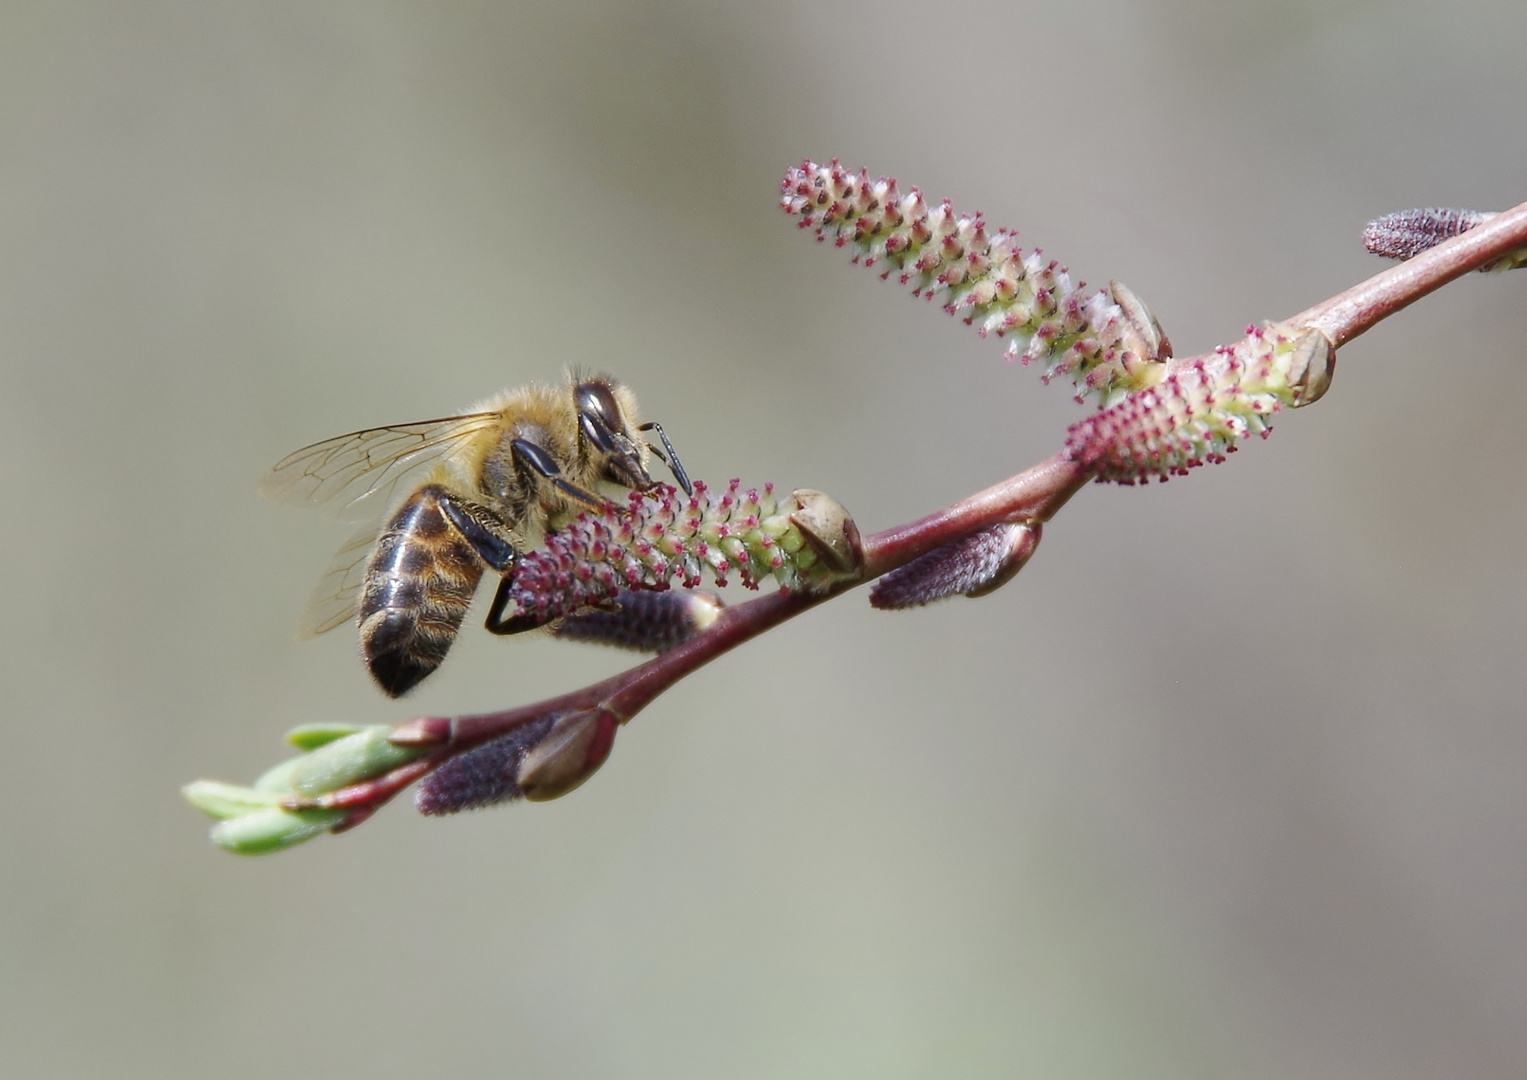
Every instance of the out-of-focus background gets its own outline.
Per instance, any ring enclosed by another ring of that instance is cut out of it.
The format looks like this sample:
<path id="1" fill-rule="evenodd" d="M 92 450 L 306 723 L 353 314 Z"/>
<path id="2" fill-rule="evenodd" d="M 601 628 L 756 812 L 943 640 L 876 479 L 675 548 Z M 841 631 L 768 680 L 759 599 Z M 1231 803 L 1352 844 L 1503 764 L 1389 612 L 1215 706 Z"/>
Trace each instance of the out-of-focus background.
<path id="1" fill-rule="evenodd" d="M 745 3 L 566 1 L 554 3 L 8 3 L 0 14 L 0 455 L 6 777 L 0 799 L 0 1069 L 12 1076 L 1008 1077 L 1494 1078 L 1527 1074 L 1527 497 L 1518 395 L 1527 358 L 1527 274 L 1467 278 L 1346 347 L 1331 394 L 1225 464 L 1148 490 L 1090 487 L 1064 510 L 1024 575 L 995 597 L 893 616 L 850 595 L 711 665 L 638 717 L 596 780 L 563 801 L 424 821 L 401 800 L 356 832 L 255 861 L 217 852 L 177 788 L 198 775 L 245 781 L 282 756 L 281 733 L 304 721 L 382 722 L 529 702 L 619 669 L 624 655 L 544 640 L 506 642 L 469 628 L 447 665 L 406 703 L 388 703 L 366 682 L 348 630 L 311 644 L 291 640 L 296 611 L 347 529 L 321 516 L 261 504 L 253 484 L 287 450 L 345 430 L 448 413 L 496 389 L 581 365 L 617 371 L 667 427 L 696 476 L 832 491 L 872 531 L 928 512 L 1053 453 L 1079 408 L 967 329 L 800 233 L 775 205 L 786 165 L 835 155 L 1015 228 L 1089 281 L 1125 280 L 1155 308 L 1182 354 L 1234 339 L 1249 321 L 1289 315 L 1383 268 L 1357 242 L 1370 215 L 1429 203 L 1500 209 L 1527 197 L 1521 2 Z"/>

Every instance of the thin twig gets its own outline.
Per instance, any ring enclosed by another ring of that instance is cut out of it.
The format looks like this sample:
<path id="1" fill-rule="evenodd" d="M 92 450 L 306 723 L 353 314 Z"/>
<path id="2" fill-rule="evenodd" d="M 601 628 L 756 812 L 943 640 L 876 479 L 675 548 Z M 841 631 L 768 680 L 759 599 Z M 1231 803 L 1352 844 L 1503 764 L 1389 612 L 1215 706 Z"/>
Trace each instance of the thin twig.
<path id="1" fill-rule="evenodd" d="M 1338 348 L 1384 319 L 1444 285 L 1527 244 L 1527 202 L 1491 218 L 1481 224 L 1290 318 L 1290 324 L 1321 329 Z"/>
<path id="2" fill-rule="evenodd" d="M 393 738 L 398 741 L 441 741 L 459 750 L 475 746 L 532 718 L 550 712 L 600 705 L 613 713 L 622 724 L 669 686 L 728 651 L 812 607 L 897 568 L 942 545 L 994 524 L 1026 518 L 1047 522 L 1092 476 L 1063 453 L 926 517 L 864 537 L 864 575 L 812 595 L 781 590 L 724 610 L 714 626 L 689 642 L 610 679 L 558 697 L 513 709 L 450 719 L 430 718 L 404 724 Z M 1293 325 L 1318 328 L 1340 346 L 1416 300 L 1516 248 L 1527 246 L 1527 206 L 1526 202 L 1453 239 L 1439 245 L 1285 321 Z M 1171 367 L 1187 367 L 1211 354 L 1169 360 Z"/>
<path id="3" fill-rule="evenodd" d="M 1046 522 L 1096 474 L 1063 451 L 1031 468 L 923 518 L 864 537 L 858 571 L 815 591 L 782 589 L 721 611 L 711 627 L 662 655 L 592 685 L 536 703 L 493 712 L 452 717 L 424 717 L 405 722 L 386 735 L 385 743 L 418 751 L 419 756 L 380 775 L 309 798 L 291 796 L 280 803 L 288 811 L 344 811 L 334 830 L 352 828 L 413 782 L 483 744 L 555 717 L 593 748 L 585 759 L 579 744 L 558 759 L 543 758 L 538 762 L 549 798 L 573 787 L 602 763 L 614 725 L 623 725 L 666 689 L 723 654 L 807 610 L 950 543 L 997 525 Z M 1338 347 L 1443 285 L 1527 245 L 1527 206 L 1526 202 L 1284 321 L 1296 329 L 1317 329 Z M 1230 353 L 1220 352 L 1167 360 L 1166 377 L 1210 362 L 1224 364 Z M 512 788 L 506 798 L 518 793 L 537 798 L 533 790 Z M 605 733 L 603 741 L 587 742 L 597 730 Z"/>

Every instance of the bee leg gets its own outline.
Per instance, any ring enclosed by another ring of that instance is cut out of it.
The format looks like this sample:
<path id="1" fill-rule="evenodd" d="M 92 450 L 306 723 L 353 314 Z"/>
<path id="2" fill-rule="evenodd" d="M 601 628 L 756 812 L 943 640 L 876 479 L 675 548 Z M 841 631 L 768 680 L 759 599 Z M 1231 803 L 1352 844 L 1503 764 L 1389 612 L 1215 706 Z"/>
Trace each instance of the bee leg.
<path id="1" fill-rule="evenodd" d="M 540 624 L 531 616 L 522 615 L 504 619 L 503 612 L 508 603 L 515 562 L 518 556 L 517 548 L 499 531 L 507 532 L 499 518 L 486 508 L 452 499 L 442 499 L 445 514 L 485 563 L 502 575 L 484 627 L 494 634 L 513 634 L 537 628 Z"/>
<path id="2" fill-rule="evenodd" d="M 517 438 L 510 443 L 516 462 L 536 475 L 548 481 L 567 497 L 594 510 L 602 510 L 608 505 L 607 500 L 568 482 L 561 478 L 561 470 L 555 461 L 545 449 L 530 440 Z"/>
<path id="3" fill-rule="evenodd" d="M 508 528 L 498 515 L 484 507 L 449 495 L 442 495 L 439 501 L 443 513 L 458 532 L 489 567 L 502 573 L 511 570 L 519 552 L 508 537 Z"/>
<path id="4" fill-rule="evenodd" d="M 666 454 L 654 447 L 650 447 L 669 467 L 673 474 L 676 482 L 686 495 L 693 495 L 692 484 L 674 448 L 665 433 L 660 423 L 653 421 L 637 427 L 639 431 L 655 430 Z"/>
<path id="5" fill-rule="evenodd" d="M 530 440 L 517 438 L 510 443 L 515 460 L 521 468 L 551 484 L 569 498 L 594 510 L 603 510 L 608 504 L 607 500 L 562 479 L 560 467 L 546 450 Z M 494 567 L 503 572 L 484 625 L 489 632 L 499 635 L 511 635 L 539 628 L 546 623 L 532 613 L 523 613 L 506 618 L 504 613 L 509 604 L 513 580 L 513 563 L 512 558 L 507 565 Z"/>
<path id="6" fill-rule="evenodd" d="M 504 619 L 504 611 L 509 602 L 513 579 L 512 566 L 500 580 L 485 623 L 485 629 L 497 635 L 510 635 L 524 632 L 542 627 L 545 623 L 532 614 L 524 613 Z"/>

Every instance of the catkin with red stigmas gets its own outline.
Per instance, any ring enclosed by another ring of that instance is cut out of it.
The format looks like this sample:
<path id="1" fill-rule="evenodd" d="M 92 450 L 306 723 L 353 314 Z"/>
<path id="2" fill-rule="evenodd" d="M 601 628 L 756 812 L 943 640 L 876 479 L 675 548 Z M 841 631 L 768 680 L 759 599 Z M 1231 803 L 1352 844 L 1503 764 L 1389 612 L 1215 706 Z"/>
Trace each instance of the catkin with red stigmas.
<path id="1" fill-rule="evenodd" d="M 717 493 L 699 480 L 688 498 L 666 484 L 646 493 L 633 493 L 625 507 L 611 505 L 600 513 L 584 513 L 562 530 L 547 537 L 543 547 L 524 554 L 516 564 L 510 598 L 513 612 L 548 623 L 586 606 L 602 604 L 624 589 L 666 589 L 675 579 L 687 589 L 697 586 L 706 572 L 722 587 L 733 574 L 745 588 L 756 589 L 771 576 L 780 586 L 798 591 L 817 591 L 858 572 L 858 533 L 835 499 L 803 488 L 780 500 L 769 483 L 760 489 L 744 488 L 736 479 Z M 826 534 L 822 520 L 836 521 L 843 538 Z"/>
<path id="2" fill-rule="evenodd" d="M 781 209 L 798 218 L 801 229 L 814 229 L 819 240 L 854 249 L 853 262 L 880 268 L 883 280 L 893 274 L 917 296 L 939 301 L 945 311 L 962 319 L 980 334 L 1011 338 L 1006 357 L 1045 364 L 1044 381 L 1063 375 L 1075 382 L 1078 402 L 1093 394 L 1101 405 L 1148 385 L 1171 348 L 1138 299 L 1118 283 L 1088 295 L 1064 268 L 1035 249 L 1025 253 L 1012 229 L 989 229 L 981 214 L 958 214 L 949 200 L 931 205 L 915 186 L 903 194 L 894 178 L 871 179 L 866 171 L 851 172 L 834 160 L 825 166 L 810 160 L 788 170 L 782 182 Z"/>
<path id="3" fill-rule="evenodd" d="M 1334 364 L 1335 349 L 1319 330 L 1302 330 L 1282 323 L 1249 328 L 1246 339 L 1169 371 L 1160 382 L 1072 426 L 1065 447 L 1071 458 L 1095 473 L 1098 480 L 1131 485 L 1157 479 L 1163 481 L 1204 464 L 1223 462 L 1239 441 L 1255 434 L 1264 438 L 1271 432 L 1270 418 L 1284 407 L 1298 407 L 1316 401 L 1328 387 Z"/>

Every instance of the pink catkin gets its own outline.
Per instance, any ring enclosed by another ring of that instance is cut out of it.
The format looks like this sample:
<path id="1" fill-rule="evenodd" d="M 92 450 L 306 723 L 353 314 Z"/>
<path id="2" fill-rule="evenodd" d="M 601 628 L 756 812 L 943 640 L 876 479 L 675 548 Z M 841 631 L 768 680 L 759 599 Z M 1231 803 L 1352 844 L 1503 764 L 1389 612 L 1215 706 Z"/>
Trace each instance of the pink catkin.
<path id="1" fill-rule="evenodd" d="M 853 246 L 853 261 L 869 266 L 883 261 L 882 279 L 893 274 L 917 296 L 940 299 L 944 310 L 974 327 L 980 335 L 1012 336 L 1008 358 L 1045 362 L 1045 381 L 1061 373 L 1074 379 L 1080 397 L 1096 392 L 1100 400 L 1148 385 L 1157 356 L 1146 356 L 1109 289 L 1086 296 L 1057 262 L 1043 260 L 1037 248 L 1026 255 L 1011 230 L 989 228 L 981 215 L 958 214 L 948 199 L 931 207 L 916 187 L 903 196 L 894 178 L 871 180 L 867 172 L 846 171 L 836 160 L 825 166 L 809 160 L 787 171 L 781 186 L 781 209 L 799 218 L 799 227 L 815 229 L 819 241 L 831 236 L 836 246 Z"/>
<path id="2" fill-rule="evenodd" d="M 787 518 L 791 507 L 776 506 L 772 485 L 744 491 L 735 479 L 721 493 L 712 493 L 703 482 L 696 482 L 693 496 L 685 497 L 666 487 L 645 494 L 633 493 L 626 506 L 611 506 L 596 514 L 585 514 L 563 529 L 546 537 L 545 547 L 525 553 L 517 562 L 511 593 L 512 612 L 533 613 L 539 621 L 549 622 L 581 608 L 608 600 L 621 589 L 663 590 L 675 580 L 688 589 L 701 584 L 705 569 L 722 585 L 732 573 L 746 588 L 757 589 L 764 578 L 772 576 L 788 587 L 799 583 L 793 565 L 780 553 L 774 533 L 793 527 Z"/>
<path id="3" fill-rule="evenodd" d="M 1073 426 L 1068 433 L 1067 452 L 1075 460 L 1095 473 L 1098 479 L 1127 485 L 1184 475 L 1192 468 L 1224 461 L 1239 440 L 1255 433 L 1265 438 L 1271 431 L 1268 421 L 1280 409 L 1294 404 L 1295 391 L 1290 381 L 1296 331 L 1286 326 L 1251 327 L 1247 337 L 1234 347 L 1221 347 L 1212 354 L 1179 367 L 1154 387 L 1139 392 Z"/>

